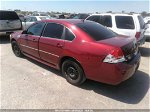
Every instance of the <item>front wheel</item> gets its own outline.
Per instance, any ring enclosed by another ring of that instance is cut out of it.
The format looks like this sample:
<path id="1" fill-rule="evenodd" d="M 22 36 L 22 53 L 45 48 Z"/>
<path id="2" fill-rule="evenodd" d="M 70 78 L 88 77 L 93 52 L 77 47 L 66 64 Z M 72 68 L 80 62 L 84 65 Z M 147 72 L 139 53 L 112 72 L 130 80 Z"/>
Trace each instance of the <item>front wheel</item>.
<path id="1" fill-rule="evenodd" d="M 71 60 L 67 60 L 63 62 L 62 67 L 62 72 L 67 81 L 72 84 L 77 86 L 80 85 L 86 80 L 83 70 L 77 62 Z"/>
<path id="2" fill-rule="evenodd" d="M 11 43 L 12 47 L 12 49 L 14 53 L 17 57 L 22 57 L 23 55 L 16 41 L 12 41 Z"/>

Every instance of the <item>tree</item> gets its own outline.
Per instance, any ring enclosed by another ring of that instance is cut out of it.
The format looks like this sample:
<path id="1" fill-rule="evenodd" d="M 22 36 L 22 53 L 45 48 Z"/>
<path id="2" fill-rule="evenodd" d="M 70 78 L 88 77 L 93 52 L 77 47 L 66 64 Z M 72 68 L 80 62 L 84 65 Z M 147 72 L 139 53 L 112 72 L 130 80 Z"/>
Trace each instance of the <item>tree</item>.
<path id="1" fill-rule="evenodd" d="M 112 11 L 108 11 L 105 13 L 112 13 Z"/>
<path id="2" fill-rule="evenodd" d="M 146 17 L 148 15 L 146 11 L 144 11 L 140 14 L 144 17 Z"/>

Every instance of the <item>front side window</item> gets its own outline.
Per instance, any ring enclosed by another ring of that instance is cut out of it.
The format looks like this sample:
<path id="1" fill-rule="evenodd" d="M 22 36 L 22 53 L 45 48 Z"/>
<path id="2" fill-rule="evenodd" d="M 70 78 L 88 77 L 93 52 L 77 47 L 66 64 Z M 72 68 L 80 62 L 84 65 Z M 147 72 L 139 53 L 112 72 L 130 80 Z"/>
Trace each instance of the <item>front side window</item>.
<path id="1" fill-rule="evenodd" d="M 112 21 L 111 16 L 105 15 L 106 16 L 101 16 L 100 19 L 100 24 L 101 24 L 108 27 L 112 27 Z"/>
<path id="2" fill-rule="evenodd" d="M 75 37 L 71 31 L 67 28 L 66 27 L 65 34 L 65 40 L 67 40 L 72 41 Z"/>
<path id="3" fill-rule="evenodd" d="M 56 38 L 61 39 L 63 32 L 64 26 L 60 25 L 61 24 L 52 23 L 48 23 L 43 33 L 44 38 L 45 37 Z"/>
<path id="4" fill-rule="evenodd" d="M 45 24 L 46 23 L 40 22 L 42 23 L 37 23 L 33 25 L 30 27 L 29 28 L 27 31 L 27 34 L 33 35 L 40 36 L 43 28 Z"/>
<path id="5" fill-rule="evenodd" d="M 124 29 L 134 29 L 135 28 L 134 23 L 132 16 L 115 16 L 116 24 L 117 28 Z"/>

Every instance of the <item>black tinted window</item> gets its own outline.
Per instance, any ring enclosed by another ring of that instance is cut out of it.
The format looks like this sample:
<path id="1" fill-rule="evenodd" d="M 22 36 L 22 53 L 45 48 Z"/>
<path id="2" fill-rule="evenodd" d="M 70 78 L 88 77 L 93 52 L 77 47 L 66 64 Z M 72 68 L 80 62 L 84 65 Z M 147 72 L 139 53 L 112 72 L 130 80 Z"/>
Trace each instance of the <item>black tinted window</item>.
<path id="1" fill-rule="evenodd" d="M 93 22 L 85 22 L 83 23 L 78 23 L 77 26 L 83 30 L 88 34 L 95 40 L 97 41 L 106 39 L 111 38 L 117 35 L 116 34 L 116 33 L 113 32 L 109 30 L 103 26 L 97 23 Z"/>
<path id="2" fill-rule="evenodd" d="M 14 20 L 19 19 L 18 14 L 17 16 L 16 12 L 10 11 L 0 11 L 0 20 Z"/>
<path id="3" fill-rule="evenodd" d="M 100 17 L 98 16 L 89 16 L 91 17 L 87 18 L 87 20 L 98 22 L 100 21 Z"/>
<path id="4" fill-rule="evenodd" d="M 115 16 L 116 24 L 117 28 L 126 29 L 134 29 L 135 28 L 133 18 L 130 16 Z"/>
<path id="5" fill-rule="evenodd" d="M 40 36 L 43 28 L 45 24 L 45 23 L 42 22 L 40 23 L 35 24 L 28 28 L 30 29 L 27 30 L 27 34 L 33 35 Z"/>
<path id="6" fill-rule="evenodd" d="M 140 28 L 142 29 L 146 26 L 145 25 L 143 18 L 140 16 L 138 16 L 138 19 L 140 24 Z"/>
<path id="7" fill-rule="evenodd" d="M 108 15 L 104 16 L 101 16 L 100 19 L 100 24 L 101 24 L 108 27 L 112 27 L 112 21 L 111 16 L 106 16 Z"/>
<path id="8" fill-rule="evenodd" d="M 62 35 L 63 31 L 63 27 L 64 28 L 62 25 L 54 23 L 48 23 L 44 31 L 43 36 L 46 37 L 56 38 L 60 39 Z"/>
<path id="9" fill-rule="evenodd" d="M 67 40 L 72 41 L 75 37 L 72 32 L 68 29 L 66 27 L 65 34 L 65 40 Z"/>

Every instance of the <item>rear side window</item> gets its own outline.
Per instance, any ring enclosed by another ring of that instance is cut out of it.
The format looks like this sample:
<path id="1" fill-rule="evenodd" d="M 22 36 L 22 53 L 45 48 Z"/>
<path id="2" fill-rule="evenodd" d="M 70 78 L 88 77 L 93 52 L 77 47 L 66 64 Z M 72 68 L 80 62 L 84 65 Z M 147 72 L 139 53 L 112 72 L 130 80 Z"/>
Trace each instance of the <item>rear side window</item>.
<path id="1" fill-rule="evenodd" d="M 140 24 L 140 28 L 142 29 L 146 26 L 145 25 L 143 18 L 140 16 L 138 16 L 138 19 Z"/>
<path id="2" fill-rule="evenodd" d="M 88 18 L 86 19 L 88 20 L 97 22 L 103 25 L 108 27 L 112 27 L 112 21 L 111 16 L 106 16 L 108 15 L 104 16 L 91 16 Z"/>
<path id="3" fill-rule="evenodd" d="M 79 23 L 76 25 L 88 34 L 95 40 L 97 41 L 111 38 L 117 36 L 117 34 L 109 30 L 103 26 L 97 23 L 93 22 L 86 22 L 82 23 Z"/>
<path id="4" fill-rule="evenodd" d="M 101 24 L 108 27 L 112 27 L 112 21 L 111 16 L 106 16 L 108 15 L 104 16 L 100 16 L 100 24 Z"/>
<path id="5" fill-rule="evenodd" d="M 75 37 L 73 33 L 67 28 L 66 27 L 65 34 L 65 40 L 67 40 L 72 41 Z"/>
<path id="6" fill-rule="evenodd" d="M 33 35 L 40 36 L 42 31 L 45 24 L 46 23 L 40 22 L 42 23 L 37 23 L 33 25 L 30 27 L 29 28 L 27 31 L 27 34 Z"/>
<path id="7" fill-rule="evenodd" d="M 0 11 L 0 20 L 14 20 L 19 19 L 18 14 L 17 16 L 16 12 L 10 11 Z"/>
<path id="8" fill-rule="evenodd" d="M 130 16 L 115 16 L 116 24 L 117 28 L 124 29 L 134 29 L 135 28 L 133 18 Z"/>
<path id="9" fill-rule="evenodd" d="M 100 17 L 98 16 L 89 16 L 91 17 L 87 18 L 87 20 L 94 21 L 95 22 L 99 22 L 100 21 Z"/>
<path id="10" fill-rule="evenodd" d="M 64 27 L 65 26 L 59 25 L 61 24 L 52 23 L 48 23 L 44 31 L 43 36 L 45 37 L 56 38 L 61 39 Z"/>

